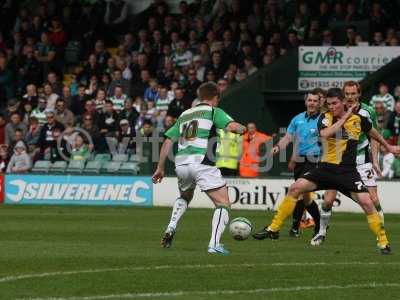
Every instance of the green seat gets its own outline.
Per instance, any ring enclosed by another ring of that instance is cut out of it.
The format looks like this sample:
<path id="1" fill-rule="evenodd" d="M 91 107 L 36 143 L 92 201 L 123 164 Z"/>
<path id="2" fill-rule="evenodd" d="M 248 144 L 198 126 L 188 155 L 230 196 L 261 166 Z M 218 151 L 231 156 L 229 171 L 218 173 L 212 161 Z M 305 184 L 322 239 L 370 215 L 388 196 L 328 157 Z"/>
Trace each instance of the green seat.
<path id="1" fill-rule="evenodd" d="M 106 162 L 103 164 L 102 171 L 108 173 L 117 173 L 121 165 L 121 162 L 117 161 L 109 161 L 111 162 Z"/>
<path id="2" fill-rule="evenodd" d="M 50 169 L 51 163 L 50 161 L 42 160 L 38 160 L 40 161 L 36 161 L 32 169 L 32 172 L 48 173 L 49 169 Z"/>
<path id="3" fill-rule="evenodd" d="M 138 163 L 132 162 L 125 162 L 123 163 L 122 163 L 118 171 L 118 173 L 125 174 L 133 174 L 135 175 L 139 173 L 140 169 Z"/>
<path id="4" fill-rule="evenodd" d="M 142 160 L 141 159 L 140 155 L 136 154 L 132 154 L 131 156 L 130 154 L 129 161 L 130 162 L 134 162 L 138 163 Z"/>
<path id="5" fill-rule="evenodd" d="M 101 162 L 110 161 L 111 159 L 111 154 L 105 153 L 106 154 L 102 153 L 104 154 L 97 154 L 94 159 L 96 161 L 103 161 Z"/>
<path id="6" fill-rule="evenodd" d="M 68 165 L 68 166 L 66 170 L 67 173 L 82 173 L 85 166 L 85 160 L 71 160 Z"/>
<path id="7" fill-rule="evenodd" d="M 50 167 L 49 172 L 56 173 L 64 173 L 67 167 L 67 162 L 65 161 L 55 161 Z"/>
<path id="8" fill-rule="evenodd" d="M 86 173 L 93 173 L 97 174 L 101 172 L 100 171 L 104 162 L 99 160 L 96 160 L 92 161 L 88 161 L 85 168 L 84 168 L 83 172 Z"/>
<path id="9" fill-rule="evenodd" d="M 128 160 L 128 154 L 114 154 L 112 160 L 116 162 L 127 162 Z"/>

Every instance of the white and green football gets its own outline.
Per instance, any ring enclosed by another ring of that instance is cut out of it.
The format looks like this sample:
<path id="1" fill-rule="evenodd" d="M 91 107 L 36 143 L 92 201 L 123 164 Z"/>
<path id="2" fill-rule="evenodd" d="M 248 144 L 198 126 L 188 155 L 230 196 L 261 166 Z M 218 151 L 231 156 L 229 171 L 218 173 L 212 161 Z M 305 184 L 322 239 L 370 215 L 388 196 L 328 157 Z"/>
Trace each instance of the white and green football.
<path id="1" fill-rule="evenodd" d="M 232 220 L 229 227 L 229 230 L 232 236 L 235 240 L 246 240 L 249 236 L 251 233 L 252 229 L 252 225 L 250 221 L 246 218 L 243 217 L 239 217 Z"/>

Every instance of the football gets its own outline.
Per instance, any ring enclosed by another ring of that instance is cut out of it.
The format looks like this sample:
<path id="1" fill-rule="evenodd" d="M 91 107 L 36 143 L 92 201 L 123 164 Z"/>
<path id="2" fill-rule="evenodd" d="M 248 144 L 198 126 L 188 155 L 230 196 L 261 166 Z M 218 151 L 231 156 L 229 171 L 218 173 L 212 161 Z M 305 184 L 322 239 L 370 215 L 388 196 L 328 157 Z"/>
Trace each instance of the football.
<path id="1" fill-rule="evenodd" d="M 252 225 L 250 221 L 246 218 L 242 217 L 238 217 L 238 218 L 233 219 L 230 224 L 229 229 L 232 236 L 235 240 L 246 240 L 249 236 L 251 233 L 252 229 Z"/>

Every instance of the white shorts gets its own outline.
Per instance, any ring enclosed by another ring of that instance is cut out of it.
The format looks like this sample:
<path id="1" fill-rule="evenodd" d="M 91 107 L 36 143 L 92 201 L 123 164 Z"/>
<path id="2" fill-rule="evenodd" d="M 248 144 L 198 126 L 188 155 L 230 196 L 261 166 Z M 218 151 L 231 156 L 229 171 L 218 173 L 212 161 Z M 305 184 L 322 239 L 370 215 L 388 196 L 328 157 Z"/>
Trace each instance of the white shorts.
<path id="1" fill-rule="evenodd" d="M 178 178 L 178 186 L 181 191 L 186 191 L 191 189 L 195 189 L 196 185 L 198 185 L 202 191 L 205 191 L 222 187 L 227 184 L 226 183 L 221 174 L 220 170 L 214 166 L 207 165 L 201 164 L 186 164 L 177 166 L 175 170 Z"/>
<path id="2" fill-rule="evenodd" d="M 361 179 L 365 185 L 365 186 L 370 187 L 376 187 L 377 185 L 375 180 L 376 178 L 376 174 L 373 168 L 372 163 L 364 163 L 366 164 L 359 165 L 357 166 L 357 170 L 360 175 Z"/>

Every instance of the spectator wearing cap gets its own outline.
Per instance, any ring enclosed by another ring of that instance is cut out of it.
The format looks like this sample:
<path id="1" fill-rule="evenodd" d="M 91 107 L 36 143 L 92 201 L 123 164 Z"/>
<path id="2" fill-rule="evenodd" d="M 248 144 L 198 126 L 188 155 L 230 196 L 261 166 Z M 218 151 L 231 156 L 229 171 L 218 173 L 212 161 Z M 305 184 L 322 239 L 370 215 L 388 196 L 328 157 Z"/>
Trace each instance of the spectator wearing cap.
<path id="1" fill-rule="evenodd" d="M 56 120 L 64 125 L 66 127 L 75 125 L 74 124 L 74 116 L 72 112 L 67 108 L 66 109 L 66 104 L 64 100 L 65 99 L 58 98 L 56 104 Z"/>
<path id="2" fill-rule="evenodd" d="M 115 86 L 113 95 L 110 99 L 110 101 L 113 103 L 114 109 L 118 114 L 124 107 L 124 103 L 127 98 L 127 95 L 123 93 L 123 89 L 122 86 L 116 85 L 118 86 Z"/>
<path id="3" fill-rule="evenodd" d="M 134 137 L 136 136 L 136 132 L 134 128 L 130 122 L 126 119 L 121 119 L 119 123 L 119 128 L 117 133 L 118 149 L 118 153 L 123 154 L 127 152 L 127 150 L 132 151 L 136 150 L 135 149 Z"/>
<path id="4" fill-rule="evenodd" d="M 389 93 L 389 89 L 388 85 L 384 83 L 380 83 L 379 86 L 379 94 L 375 95 L 371 98 L 370 104 L 373 108 L 375 105 L 375 103 L 380 101 L 384 104 L 386 109 L 389 111 L 393 112 L 395 103 L 395 100 L 393 96 Z"/>
<path id="5" fill-rule="evenodd" d="M 55 105 L 57 100 L 59 97 L 57 94 L 53 92 L 53 89 L 51 84 L 50 83 L 46 83 L 45 85 L 44 83 L 44 90 L 43 88 L 44 93 L 44 97 L 46 100 L 46 109 L 53 110 L 55 109 Z"/>
<path id="6" fill-rule="evenodd" d="M 11 158 L 8 164 L 6 173 L 25 173 L 31 169 L 32 163 L 31 159 L 27 153 L 26 151 L 26 147 L 22 141 L 20 141 L 15 145 L 14 149 L 14 153 Z"/>
<path id="7" fill-rule="evenodd" d="M 38 106 L 32 110 L 31 117 L 35 117 L 38 121 L 40 126 L 44 125 L 47 121 L 46 115 L 45 113 L 47 104 L 45 98 L 40 97 L 38 101 Z"/>
<path id="8" fill-rule="evenodd" d="M 21 116 L 18 112 L 14 112 L 10 117 L 10 122 L 6 125 L 5 130 L 5 144 L 10 145 L 15 141 L 15 133 L 17 129 L 21 130 L 24 137 L 27 131 L 27 126 L 24 122 L 23 124 Z"/>
<path id="9" fill-rule="evenodd" d="M 49 153 L 50 149 L 51 146 L 54 141 L 53 130 L 57 127 L 61 132 L 64 131 L 65 127 L 62 123 L 58 122 L 56 119 L 55 111 L 50 109 L 45 111 L 46 115 L 47 121 L 41 128 L 39 136 L 38 144 L 40 148 L 40 153 L 42 157 Z"/>
<path id="10" fill-rule="evenodd" d="M 119 119 L 122 120 L 124 119 L 129 121 L 130 126 L 134 126 L 135 122 L 136 124 L 136 119 L 138 118 L 139 114 L 138 112 L 133 106 L 132 100 L 129 98 L 125 100 L 123 109 L 119 114 Z"/>

